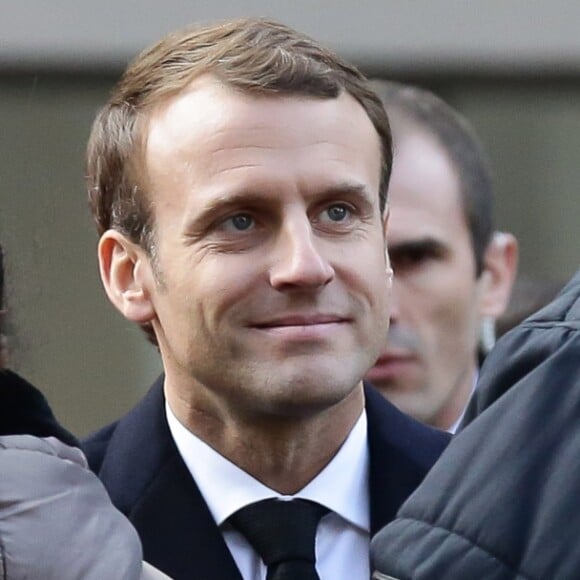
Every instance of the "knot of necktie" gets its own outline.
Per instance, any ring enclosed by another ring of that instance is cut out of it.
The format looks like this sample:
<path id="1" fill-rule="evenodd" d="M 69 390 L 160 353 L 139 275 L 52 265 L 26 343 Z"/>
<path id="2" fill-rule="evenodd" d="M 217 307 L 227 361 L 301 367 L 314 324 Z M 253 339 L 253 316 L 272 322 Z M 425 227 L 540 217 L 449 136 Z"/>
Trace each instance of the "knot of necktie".
<path id="1" fill-rule="evenodd" d="M 314 502 L 300 499 L 285 501 L 274 499 L 268 499 L 251 504 L 234 513 L 229 520 L 233 526 L 241 532 L 260 556 L 268 568 L 267 580 L 319 580 L 315 565 L 315 540 L 317 527 L 320 520 L 329 510 Z"/>

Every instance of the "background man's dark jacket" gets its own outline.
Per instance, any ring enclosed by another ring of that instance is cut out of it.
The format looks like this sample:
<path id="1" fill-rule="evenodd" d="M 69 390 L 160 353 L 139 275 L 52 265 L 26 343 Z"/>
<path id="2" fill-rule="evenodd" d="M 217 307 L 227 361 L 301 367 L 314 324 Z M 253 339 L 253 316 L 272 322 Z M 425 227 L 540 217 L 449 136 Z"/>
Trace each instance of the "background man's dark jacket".
<path id="1" fill-rule="evenodd" d="M 48 437 L 53 436 L 71 446 L 78 446 L 79 444 L 76 438 L 58 423 L 43 394 L 24 379 L 15 373 L 7 369 L 0 369 L 0 435 L 13 435 L 28 434 L 40 437 Z"/>
<path id="2" fill-rule="evenodd" d="M 1 370 L 0 375 L 0 579 L 5 580 L 60 580 L 65 579 L 102 580 L 107 579 L 140 580 L 158 578 L 153 571 L 143 569 L 141 547 L 137 534 L 126 519 L 113 507 L 103 486 L 89 469 L 82 453 L 75 445 L 76 439 L 57 422 L 44 396 L 26 381 L 11 371 Z"/>
<path id="3" fill-rule="evenodd" d="M 146 560 L 176 580 L 240 580 L 241 576 L 208 507 L 175 446 L 166 421 L 162 377 L 137 407 L 117 423 L 103 429 L 85 442 L 84 448 L 92 468 L 98 473 L 116 506 L 128 516 L 140 535 Z M 394 517 L 399 507 L 418 485 L 448 443 L 447 434 L 419 424 L 397 410 L 370 386 L 365 390 L 370 461 L 371 532 L 375 533 Z"/>
<path id="4" fill-rule="evenodd" d="M 500 340 L 485 362 L 477 394 L 469 409 L 463 429 L 454 439 L 423 483 L 401 509 L 396 519 L 375 537 L 372 544 L 372 556 L 377 578 L 448 580 L 482 579 L 489 580 L 527 579 L 572 580 L 580 577 L 580 351 L 580 275 L 579 271 L 554 302 L 531 317 Z"/>

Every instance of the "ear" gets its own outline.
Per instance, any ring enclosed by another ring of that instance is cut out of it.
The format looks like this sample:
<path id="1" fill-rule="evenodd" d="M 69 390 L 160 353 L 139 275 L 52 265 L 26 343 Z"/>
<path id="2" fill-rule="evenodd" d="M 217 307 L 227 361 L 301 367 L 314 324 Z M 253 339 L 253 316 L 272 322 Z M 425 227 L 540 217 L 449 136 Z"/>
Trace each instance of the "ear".
<path id="1" fill-rule="evenodd" d="M 485 253 L 484 260 L 484 270 L 481 276 L 481 287 L 480 316 L 496 319 L 504 312 L 507 307 L 516 275 L 518 260 L 518 242 L 512 234 L 501 232 L 495 232 Z"/>
<path id="2" fill-rule="evenodd" d="M 386 234 L 387 232 L 390 213 L 390 208 L 388 204 L 389 203 L 387 203 L 383 212 L 382 220 L 383 234 L 386 241 Z"/>
<path id="3" fill-rule="evenodd" d="M 140 324 L 151 322 L 155 315 L 155 311 L 151 298 L 151 293 L 154 287 L 154 278 L 149 259 L 146 253 L 141 247 L 127 239 L 124 235 L 115 230 L 108 230 L 101 237 L 98 247 L 98 255 L 101 279 L 108 297 L 113 304 L 127 319 Z"/>

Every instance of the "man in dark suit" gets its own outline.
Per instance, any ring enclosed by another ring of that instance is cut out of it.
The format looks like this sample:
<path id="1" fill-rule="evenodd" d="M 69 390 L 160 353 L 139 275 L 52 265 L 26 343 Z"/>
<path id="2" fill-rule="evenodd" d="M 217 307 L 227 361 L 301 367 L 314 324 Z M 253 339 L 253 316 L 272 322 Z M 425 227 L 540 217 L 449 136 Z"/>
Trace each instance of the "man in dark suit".
<path id="1" fill-rule="evenodd" d="M 392 518 L 403 501 L 414 490 L 448 442 L 446 435 L 414 422 L 363 385 L 362 378 L 378 356 L 386 334 L 392 273 L 386 251 L 386 193 L 392 158 L 390 129 L 382 104 L 358 70 L 304 36 L 280 24 L 260 20 L 242 20 L 175 33 L 140 55 L 129 67 L 93 126 L 88 151 L 89 196 L 101 236 L 98 252 L 102 279 L 110 300 L 126 318 L 141 325 L 159 348 L 165 373 L 141 403 L 124 418 L 89 438 L 84 449 L 117 506 L 129 517 L 141 535 L 146 559 L 176 579 L 256 579 L 273 578 L 305 566 L 310 578 L 369 578 L 368 550 L 370 535 Z M 292 540 L 284 535 L 296 529 L 300 532 Z M 259 538 L 249 529 L 258 521 Z M 311 535 L 306 548 L 296 546 Z"/>

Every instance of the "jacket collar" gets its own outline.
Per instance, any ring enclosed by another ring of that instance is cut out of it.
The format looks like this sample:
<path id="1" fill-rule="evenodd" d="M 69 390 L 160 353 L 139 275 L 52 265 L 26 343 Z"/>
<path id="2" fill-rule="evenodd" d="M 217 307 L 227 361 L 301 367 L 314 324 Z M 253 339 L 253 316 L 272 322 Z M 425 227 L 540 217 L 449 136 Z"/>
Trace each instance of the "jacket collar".
<path id="1" fill-rule="evenodd" d="M 370 384 L 365 384 L 365 395 L 368 424 L 368 438 L 370 461 L 369 487 L 370 491 L 371 537 L 394 518 L 399 508 L 411 493 L 421 482 L 429 469 L 442 452 L 450 440 L 449 434 L 421 424 L 401 412 L 390 403 Z"/>
<path id="2" fill-rule="evenodd" d="M 241 575 L 199 491 L 175 447 L 166 423 L 162 376 L 136 408 L 118 423 L 110 442 L 99 474 L 117 507 L 127 515 L 138 531 L 142 541 L 145 559 L 175 579 L 192 578 L 192 570 L 198 580 L 241 580 Z"/>
<path id="3" fill-rule="evenodd" d="M 166 419 L 162 377 L 160 377 L 143 400 L 117 424 L 111 439 L 99 474 L 117 507 L 127 514 L 140 533 L 144 548 L 145 559 L 175 578 L 189 578 L 195 569 L 198 579 L 231 580 L 240 578 L 236 565 L 196 485 L 181 458 L 172 439 Z M 419 483 L 447 443 L 447 435 L 428 428 L 413 421 L 401 413 L 369 385 L 365 385 L 365 391 L 370 459 L 369 487 L 372 535 L 394 518 L 398 508 Z"/>

